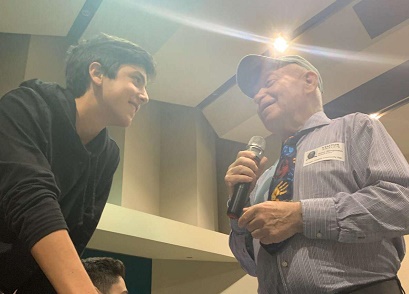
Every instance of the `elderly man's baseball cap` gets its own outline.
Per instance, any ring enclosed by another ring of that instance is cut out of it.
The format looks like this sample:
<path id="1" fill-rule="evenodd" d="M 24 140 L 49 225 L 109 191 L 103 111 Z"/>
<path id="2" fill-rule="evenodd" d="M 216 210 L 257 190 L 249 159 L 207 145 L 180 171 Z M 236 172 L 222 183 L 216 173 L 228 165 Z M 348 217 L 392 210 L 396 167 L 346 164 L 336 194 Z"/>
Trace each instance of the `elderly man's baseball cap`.
<path id="1" fill-rule="evenodd" d="M 318 87 L 322 93 L 323 91 L 323 83 L 319 72 L 312 64 L 302 57 L 297 55 L 285 56 L 277 58 L 266 57 L 266 56 L 252 54 L 244 57 L 240 62 L 237 69 L 236 77 L 237 83 L 242 92 L 252 99 L 259 91 L 261 87 L 259 80 L 261 74 L 265 69 L 272 70 L 278 69 L 290 64 L 296 64 L 309 70 L 315 72 L 318 76 Z"/>

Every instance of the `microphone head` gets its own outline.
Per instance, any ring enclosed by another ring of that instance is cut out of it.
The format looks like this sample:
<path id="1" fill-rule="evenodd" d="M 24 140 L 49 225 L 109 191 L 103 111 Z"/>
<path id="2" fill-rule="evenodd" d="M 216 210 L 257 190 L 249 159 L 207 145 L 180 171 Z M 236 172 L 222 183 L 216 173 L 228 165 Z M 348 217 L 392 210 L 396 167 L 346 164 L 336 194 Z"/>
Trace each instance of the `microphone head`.
<path id="1" fill-rule="evenodd" d="M 260 136 L 253 136 L 250 140 L 247 146 L 250 147 L 256 147 L 264 151 L 266 144 L 266 142 L 264 138 Z"/>
<path id="2" fill-rule="evenodd" d="M 266 144 L 265 140 L 263 137 L 259 136 L 253 136 L 250 140 L 247 146 L 247 150 L 252 151 L 256 157 L 255 158 L 256 161 L 260 161 L 263 156 L 264 151 Z"/>

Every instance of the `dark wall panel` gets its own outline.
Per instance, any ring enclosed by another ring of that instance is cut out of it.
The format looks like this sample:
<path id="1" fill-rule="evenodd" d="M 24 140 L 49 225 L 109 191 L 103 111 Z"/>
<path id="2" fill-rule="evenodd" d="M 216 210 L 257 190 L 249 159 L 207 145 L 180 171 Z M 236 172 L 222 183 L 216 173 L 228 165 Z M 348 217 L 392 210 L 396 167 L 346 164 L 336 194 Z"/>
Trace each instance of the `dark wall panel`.
<path id="1" fill-rule="evenodd" d="M 408 81 L 409 73 L 409 60 L 408 60 L 358 87 L 335 99 L 324 105 L 324 110 L 328 117 L 333 118 L 342 116 L 350 113 L 357 112 L 368 113 L 366 114 L 376 113 L 383 109 L 387 108 L 394 104 L 398 103 L 407 97 L 409 97 L 409 85 Z"/>

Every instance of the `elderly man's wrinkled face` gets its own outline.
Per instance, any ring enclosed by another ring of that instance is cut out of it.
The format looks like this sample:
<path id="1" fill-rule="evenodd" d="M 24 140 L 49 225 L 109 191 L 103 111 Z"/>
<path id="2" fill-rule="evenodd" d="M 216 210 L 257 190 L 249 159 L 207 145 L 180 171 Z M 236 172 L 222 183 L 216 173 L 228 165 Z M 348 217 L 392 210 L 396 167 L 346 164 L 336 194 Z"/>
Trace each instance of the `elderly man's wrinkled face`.
<path id="1" fill-rule="evenodd" d="M 274 134 L 283 130 L 295 128 L 296 132 L 300 118 L 304 116 L 308 102 L 305 93 L 305 87 L 307 70 L 294 64 L 291 64 L 275 70 L 267 70 L 262 73 L 259 81 L 261 88 L 258 93 L 254 96 L 254 100 L 258 107 L 258 114 L 267 129 Z"/>

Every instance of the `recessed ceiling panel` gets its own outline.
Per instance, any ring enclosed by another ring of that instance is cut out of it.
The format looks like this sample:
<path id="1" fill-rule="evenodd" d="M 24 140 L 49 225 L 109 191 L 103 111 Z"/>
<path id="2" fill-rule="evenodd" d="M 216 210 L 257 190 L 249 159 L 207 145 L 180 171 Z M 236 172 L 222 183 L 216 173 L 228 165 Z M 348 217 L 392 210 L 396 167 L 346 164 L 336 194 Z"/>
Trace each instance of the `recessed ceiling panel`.
<path id="1" fill-rule="evenodd" d="M 255 2 L 246 0 L 224 1 L 213 1 L 203 1 L 203 6 L 189 14 L 177 19 L 184 24 L 174 35 L 155 55 L 158 65 L 157 86 L 152 84 L 151 95 L 153 99 L 190 106 L 196 106 L 235 74 L 237 64 L 244 55 L 252 53 L 262 53 L 268 48 L 270 39 L 275 33 L 291 31 L 333 2 L 325 0 L 317 1 L 312 5 L 299 0 L 285 1 L 259 1 Z"/>
<path id="2" fill-rule="evenodd" d="M 13 0 L 0 0 L 0 32 L 23 34 L 61 36 L 66 36 L 81 9 L 85 2 L 85 0 L 72 0 L 68 1 L 62 0 L 23 0 L 19 1 Z"/>
<path id="3" fill-rule="evenodd" d="M 221 138 L 230 140 L 244 143 L 248 143 L 248 142 L 251 137 L 256 135 L 264 137 L 271 135 L 271 133 L 265 128 L 258 115 L 255 115 L 244 121 L 239 125 L 233 128 L 228 132 L 221 137 Z"/>
<path id="4" fill-rule="evenodd" d="M 214 129 L 219 136 L 222 137 L 228 132 L 242 123 L 251 117 L 257 114 L 257 106 L 254 101 L 243 94 L 236 85 L 227 92 L 205 108 L 204 107 L 203 112 L 208 121 L 211 122 Z"/>
<path id="5" fill-rule="evenodd" d="M 82 38 L 88 38 L 91 36 L 102 32 L 124 38 L 133 41 L 141 46 L 152 54 L 156 53 L 161 47 L 179 28 L 181 23 L 170 20 L 171 15 L 187 14 L 201 4 L 202 0 L 153 0 L 149 1 L 133 0 L 103 0 L 100 6 L 84 33 Z"/>
<path id="6" fill-rule="evenodd" d="M 371 38 L 374 38 L 380 35 L 398 25 L 402 22 L 409 18 L 409 0 L 362 0 L 353 7 L 355 11 Z"/>
<path id="7" fill-rule="evenodd" d="M 365 83 L 358 87 L 326 104 L 325 107 L 327 115 L 331 118 L 343 116 L 350 113 L 357 112 L 367 113 L 368 114 L 375 113 L 391 105 L 396 103 L 409 96 L 409 84 L 406 79 L 409 75 L 409 60 L 403 63 Z"/>

